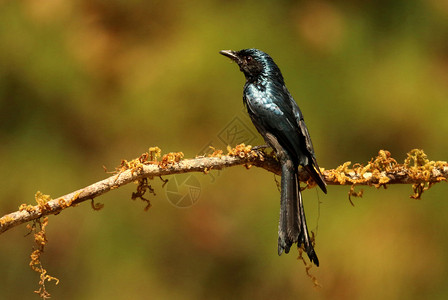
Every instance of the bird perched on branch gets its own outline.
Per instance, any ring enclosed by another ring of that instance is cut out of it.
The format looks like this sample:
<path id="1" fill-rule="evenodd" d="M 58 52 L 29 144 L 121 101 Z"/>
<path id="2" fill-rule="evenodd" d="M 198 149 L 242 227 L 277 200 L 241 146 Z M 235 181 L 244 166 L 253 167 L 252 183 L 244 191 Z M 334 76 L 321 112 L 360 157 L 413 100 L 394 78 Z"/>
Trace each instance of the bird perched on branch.
<path id="1" fill-rule="evenodd" d="M 268 145 L 275 150 L 276 155 L 281 164 L 281 202 L 278 235 L 278 254 L 288 253 L 292 244 L 297 243 L 299 247 L 303 245 L 308 256 L 312 262 L 318 266 L 319 262 L 308 233 L 298 175 L 298 169 L 301 165 L 310 175 L 322 190 L 327 193 L 326 185 L 317 163 L 312 143 L 300 109 L 286 87 L 281 71 L 269 55 L 257 49 L 246 49 L 238 51 L 224 50 L 219 52 L 237 63 L 247 80 L 244 87 L 243 100 L 251 120 Z"/>

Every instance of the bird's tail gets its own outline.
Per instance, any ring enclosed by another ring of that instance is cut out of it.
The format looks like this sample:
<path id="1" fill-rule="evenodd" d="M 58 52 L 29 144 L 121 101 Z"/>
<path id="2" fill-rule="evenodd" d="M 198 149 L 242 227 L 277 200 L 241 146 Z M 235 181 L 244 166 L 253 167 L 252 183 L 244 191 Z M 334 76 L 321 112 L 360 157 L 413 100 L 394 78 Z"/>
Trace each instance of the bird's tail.
<path id="1" fill-rule="evenodd" d="M 282 163 L 281 192 L 281 198 L 280 217 L 278 235 L 278 253 L 280 256 L 283 252 L 288 253 L 292 244 L 296 243 L 300 246 L 303 244 L 309 258 L 313 262 L 318 266 L 319 262 L 309 237 L 303 206 L 302 196 L 300 191 L 300 187 L 298 177 L 298 169 L 292 161 L 288 160 Z"/>

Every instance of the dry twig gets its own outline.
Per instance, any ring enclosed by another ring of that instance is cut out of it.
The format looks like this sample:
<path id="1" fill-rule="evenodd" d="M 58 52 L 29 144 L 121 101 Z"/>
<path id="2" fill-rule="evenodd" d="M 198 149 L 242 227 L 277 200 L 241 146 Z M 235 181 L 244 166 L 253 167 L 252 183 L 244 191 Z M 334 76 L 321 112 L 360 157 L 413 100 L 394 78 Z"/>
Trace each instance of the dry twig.
<path id="1" fill-rule="evenodd" d="M 254 166 L 265 169 L 276 174 L 280 174 L 280 167 L 274 156 L 253 150 L 243 144 L 229 149 L 226 156 L 221 150 L 217 150 L 212 154 L 206 157 L 198 157 L 191 159 L 183 159 L 183 153 L 170 153 L 161 157 L 161 151 L 158 147 L 150 148 L 149 152 L 129 162 L 124 160 L 114 175 L 81 189 L 55 199 L 45 196 L 36 197 L 38 205 L 32 205 L 22 204 L 18 211 L 0 217 L 0 234 L 18 225 L 52 214 L 56 214 L 67 208 L 88 200 L 93 199 L 111 190 L 136 181 L 142 189 L 148 188 L 147 180 L 158 176 L 171 175 L 190 172 L 200 172 L 207 173 L 211 170 L 219 170 L 229 167 L 243 165 L 247 168 Z M 332 170 L 321 169 L 328 185 L 372 185 L 378 188 L 390 184 L 412 184 L 414 191 L 413 198 L 419 198 L 422 192 L 436 183 L 448 179 L 448 163 L 429 161 L 422 150 L 412 150 L 403 164 L 399 164 L 393 159 L 388 151 L 380 150 L 378 157 L 374 158 L 365 166 L 356 164 L 349 169 L 350 161 Z M 307 182 L 309 188 L 313 187 L 314 183 L 304 171 L 299 173 L 300 181 Z M 146 183 L 145 187 L 140 185 Z"/>

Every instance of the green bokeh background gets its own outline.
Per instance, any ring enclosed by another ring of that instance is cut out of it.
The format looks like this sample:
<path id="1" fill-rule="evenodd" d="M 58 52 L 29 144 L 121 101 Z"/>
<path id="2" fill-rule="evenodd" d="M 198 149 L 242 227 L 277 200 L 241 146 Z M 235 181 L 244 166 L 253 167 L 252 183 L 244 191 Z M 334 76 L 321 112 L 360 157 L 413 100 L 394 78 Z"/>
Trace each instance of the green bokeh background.
<path id="1" fill-rule="evenodd" d="M 227 146 L 218 137 L 237 118 L 255 132 L 242 108 L 243 76 L 236 66 L 217 53 L 222 49 L 259 48 L 271 54 L 281 68 L 287 84 L 304 113 L 321 167 L 332 168 L 346 161 L 365 163 L 381 149 L 388 149 L 401 163 L 410 149 L 423 148 L 431 160 L 447 160 L 448 104 L 448 3 L 442 0 L 360 1 L 140 1 L 100 0 L 86 1 L 22 1 L 3 1 L 0 7 L 0 149 L 1 215 L 16 210 L 21 203 L 33 203 L 36 190 L 57 197 L 107 177 L 102 166 L 112 170 L 124 159 L 133 159 L 157 144 L 164 152 L 183 151 L 188 158 L 196 155 L 210 143 L 220 148 Z M 260 169 L 236 167 L 209 175 L 195 174 L 200 183 L 200 197 L 191 208 L 175 208 L 158 178 L 152 182 L 157 195 L 151 198 L 153 208 L 144 213 L 144 203 L 130 201 L 134 184 L 115 190 L 97 199 L 106 206 L 98 213 L 87 202 L 50 218 L 47 230 L 48 244 L 42 260 L 48 272 L 62 280 L 58 286 L 49 283 L 46 287 L 55 299 L 448 299 L 448 189 L 445 183 L 434 186 L 419 200 L 412 200 L 410 186 L 389 186 L 387 190 L 365 189 L 364 197 L 351 206 L 347 197 L 348 187 L 330 187 L 328 195 L 308 189 L 304 194 L 308 225 L 317 235 L 317 252 L 322 266 L 310 269 L 323 287 L 315 289 L 295 251 L 279 258 L 276 253 L 279 194 L 272 174 Z M 1 298 L 7 299 L 33 299 L 39 278 L 28 266 L 33 241 L 23 225 L 0 235 Z"/>

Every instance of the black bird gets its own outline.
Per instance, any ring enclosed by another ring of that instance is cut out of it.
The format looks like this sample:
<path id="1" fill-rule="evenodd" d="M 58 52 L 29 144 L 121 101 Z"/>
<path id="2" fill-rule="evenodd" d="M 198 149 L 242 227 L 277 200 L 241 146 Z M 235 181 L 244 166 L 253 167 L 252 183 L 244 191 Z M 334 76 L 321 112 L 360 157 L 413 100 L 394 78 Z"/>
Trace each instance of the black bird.
<path id="1" fill-rule="evenodd" d="M 309 237 L 304 211 L 298 176 L 298 169 L 301 165 L 310 175 L 322 190 L 327 193 L 326 185 L 317 163 L 312 143 L 300 109 L 286 87 L 280 70 L 271 57 L 267 54 L 257 49 L 246 49 L 238 51 L 224 50 L 219 52 L 236 62 L 247 79 L 244 87 L 243 100 L 251 120 L 268 145 L 275 150 L 276 155 L 281 164 L 281 203 L 278 236 L 278 254 L 288 253 L 292 244 L 297 243 L 299 247 L 303 244 L 308 256 L 313 263 L 319 266 L 319 262 Z"/>

